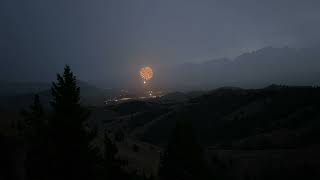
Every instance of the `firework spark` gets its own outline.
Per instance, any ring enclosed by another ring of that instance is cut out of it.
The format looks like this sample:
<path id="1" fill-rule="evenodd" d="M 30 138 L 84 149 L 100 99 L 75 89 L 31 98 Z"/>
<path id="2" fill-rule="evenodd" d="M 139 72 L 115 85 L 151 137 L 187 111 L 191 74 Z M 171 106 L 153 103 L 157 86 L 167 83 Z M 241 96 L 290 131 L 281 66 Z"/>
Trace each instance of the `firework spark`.
<path id="1" fill-rule="evenodd" d="M 145 67 L 144 67 L 140 69 L 140 74 L 141 78 L 144 80 L 144 84 L 145 83 L 153 77 L 153 72 L 152 68 L 151 68 L 147 66 Z"/>

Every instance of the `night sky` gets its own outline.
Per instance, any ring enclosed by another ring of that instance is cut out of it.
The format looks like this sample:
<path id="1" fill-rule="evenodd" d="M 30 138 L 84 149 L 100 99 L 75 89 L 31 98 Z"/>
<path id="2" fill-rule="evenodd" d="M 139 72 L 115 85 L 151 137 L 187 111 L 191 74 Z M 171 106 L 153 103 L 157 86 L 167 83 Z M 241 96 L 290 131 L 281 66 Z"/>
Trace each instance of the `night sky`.
<path id="1" fill-rule="evenodd" d="M 80 79 L 87 81 L 113 83 L 125 80 L 127 76 L 136 76 L 141 65 L 149 65 L 156 68 L 160 66 L 170 66 L 187 62 L 199 63 L 216 58 L 225 57 L 232 57 L 268 46 L 281 47 L 285 46 L 294 47 L 303 47 L 318 46 L 320 39 L 320 0 L 314 0 L 72 0 L 0 0 L 0 80 L 19 81 L 53 81 L 56 73 L 62 71 L 64 64 L 70 64 Z"/>

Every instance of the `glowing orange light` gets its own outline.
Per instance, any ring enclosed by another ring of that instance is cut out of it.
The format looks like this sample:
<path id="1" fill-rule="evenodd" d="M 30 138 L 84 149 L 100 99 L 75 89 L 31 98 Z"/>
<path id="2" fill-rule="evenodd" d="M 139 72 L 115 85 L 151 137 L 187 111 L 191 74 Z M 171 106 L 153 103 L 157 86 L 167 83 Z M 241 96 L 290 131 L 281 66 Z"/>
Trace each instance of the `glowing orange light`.
<path id="1" fill-rule="evenodd" d="M 144 80 L 144 85 L 146 82 L 146 81 L 150 80 L 153 76 L 153 72 L 152 68 L 151 68 L 147 66 L 145 67 L 144 67 L 140 69 L 140 75 L 143 80 Z"/>

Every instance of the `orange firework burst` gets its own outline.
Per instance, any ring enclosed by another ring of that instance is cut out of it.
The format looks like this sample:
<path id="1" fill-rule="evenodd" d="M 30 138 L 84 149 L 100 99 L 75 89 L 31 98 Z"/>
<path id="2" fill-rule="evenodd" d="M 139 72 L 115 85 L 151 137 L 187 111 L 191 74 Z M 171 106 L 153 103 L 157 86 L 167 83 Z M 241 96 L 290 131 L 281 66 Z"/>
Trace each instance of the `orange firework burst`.
<path id="1" fill-rule="evenodd" d="M 140 69 L 140 75 L 141 77 L 144 81 L 144 83 L 149 80 L 153 77 L 153 72 L 152 68 L 151 68 L 147 66 Z"/>

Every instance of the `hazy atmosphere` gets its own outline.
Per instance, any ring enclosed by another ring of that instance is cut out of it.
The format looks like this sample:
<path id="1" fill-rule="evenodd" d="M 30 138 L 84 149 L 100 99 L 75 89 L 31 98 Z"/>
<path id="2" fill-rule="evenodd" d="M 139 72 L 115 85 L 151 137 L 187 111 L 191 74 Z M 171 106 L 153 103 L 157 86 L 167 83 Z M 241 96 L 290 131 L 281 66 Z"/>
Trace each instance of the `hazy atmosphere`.
<path id="1" fill-rule="evenodd" d="M 201 0 L 197 1 L 185 0 L 119 0 L 98 0 L 86 1 L 58 0 L 54 1 L 44 0 L 30 0 L 26 1 L 14 0 L 1 0 L 0 5 L 0 40 L 0 62 L 0 80 L 43 82 L 52 81 L 57 73 L 65 64 L 69 64 L 77 74 L 79 79 L 86 81 L 90 81 L 105 87 L 119 86 L 124 87 L 131 86 L 138 78 L 137 72 L 141 66 L 146 65 L 152 66 L 156 74 L 155 78 L 161 78 L 170 69 L 185 63 L 201 63 L 220 58 L 234 58 L 244 53 L 255 51 L 265 47 L 318 48 L 320 39 L 320 13 L 319 8 L 320 2 L 316 0 L 221 0 Z M 291 67 L 296 65 L 288 62 Z M 236 68 L 234 73 L 238 73 Z"/>
<path id="2" fill-rule="evenodd" d="M 299 180 L 320 180 L 320 0 L 0 0 L 0 180 Z"/>

